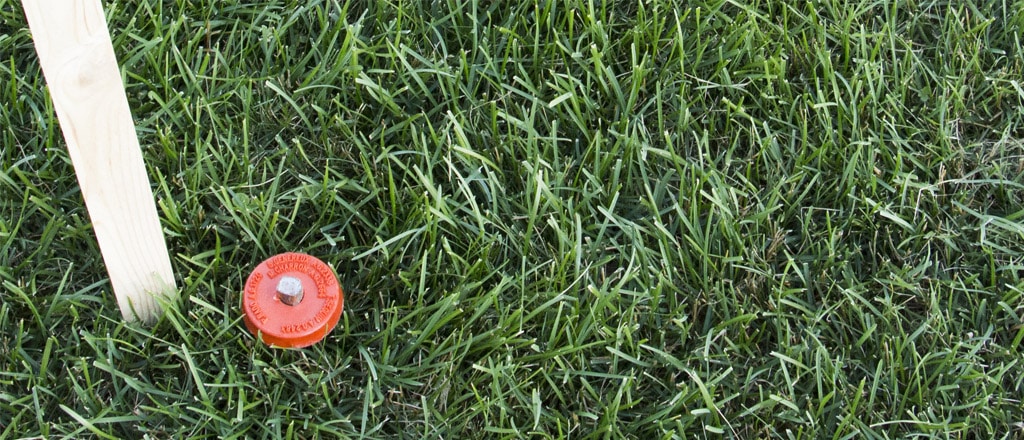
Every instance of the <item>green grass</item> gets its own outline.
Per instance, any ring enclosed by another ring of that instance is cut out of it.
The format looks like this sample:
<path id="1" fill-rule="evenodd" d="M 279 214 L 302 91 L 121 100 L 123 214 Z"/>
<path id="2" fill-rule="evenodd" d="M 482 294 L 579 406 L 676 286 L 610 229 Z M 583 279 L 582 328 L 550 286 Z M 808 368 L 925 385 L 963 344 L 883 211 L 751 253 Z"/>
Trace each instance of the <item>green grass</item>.
<path id="1" fill-rule="evenodd" d="M 1024 2 L 1016 0 L 953 2 L 608 1 L 552 0 L 505 2 L 312 0 L 115 2 L 106 9 L 184 300 L 154 327 L 126 326 L 120 318 L 18 1 L 0 2 L 0 437 L 199 438 L 409 437 L 414 438 L 1022 438 L 1024 426 Z M 264 258 L 286 250 L 314 254 L 337 268 L 347 297 L 342 323 L 324 342 L 304 350 L 275 350 L 259 344 L 241 323 L 240 291 L 246 275 Z"/>

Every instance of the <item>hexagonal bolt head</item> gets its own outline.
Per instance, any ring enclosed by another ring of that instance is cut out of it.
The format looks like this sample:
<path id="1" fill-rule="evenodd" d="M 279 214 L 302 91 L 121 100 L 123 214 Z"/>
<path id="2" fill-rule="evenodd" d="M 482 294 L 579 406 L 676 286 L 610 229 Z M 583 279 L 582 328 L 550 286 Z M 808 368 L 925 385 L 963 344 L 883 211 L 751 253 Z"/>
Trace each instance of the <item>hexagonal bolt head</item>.
<path id="1" fill-rule="evenodd" d="M 285 276 L 280 278 L 276 288 L 278 299 L 283 303 L 292 306 L 294 306 L 300 303 L 303 297 L 303 288 L 301 280 L 297 278 L 289 276 Z"/>

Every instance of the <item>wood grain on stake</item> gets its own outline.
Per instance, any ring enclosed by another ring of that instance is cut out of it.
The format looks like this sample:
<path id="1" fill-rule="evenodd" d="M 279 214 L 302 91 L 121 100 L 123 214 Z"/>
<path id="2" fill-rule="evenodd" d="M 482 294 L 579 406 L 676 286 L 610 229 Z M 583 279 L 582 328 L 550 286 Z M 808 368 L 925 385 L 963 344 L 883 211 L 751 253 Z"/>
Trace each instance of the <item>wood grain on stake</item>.
<path id="1" fill-rule="evenodd" d="M 127 320 L 153 321 L 162 311 L 156 295 L 174 302 L 177 293 L 166 245 L 157 214 L 155 203 L 100 0 L 23 0 L 22 4 L 29 23 L 41 65 L 68 148 L 122 315 Z"/>

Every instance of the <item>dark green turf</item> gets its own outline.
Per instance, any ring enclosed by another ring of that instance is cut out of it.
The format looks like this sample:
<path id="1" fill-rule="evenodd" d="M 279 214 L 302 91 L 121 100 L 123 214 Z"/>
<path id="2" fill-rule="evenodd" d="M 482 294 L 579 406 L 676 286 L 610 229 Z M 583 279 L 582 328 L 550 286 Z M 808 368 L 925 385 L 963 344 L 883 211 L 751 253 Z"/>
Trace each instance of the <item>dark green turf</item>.
<path id="1" fill-rule="evenodd" d="M 0 432 L 2 437 L 205 438 L 409 437 L 414 438 L 1021 438 L 1024 427 L 1024 2 L 534 1 L 152 1 L 107 3 L 109 20 L 184 301 L 153 328 L 122 324 L 18 1 L 0 0 Z M 324 342 L 299 352 L 265 348 L 241 323 L 238 294 L 249 271 L 266 257 L 286 250 L 314 254 L 337 268 L 347 295 L 342 323 Z"/>

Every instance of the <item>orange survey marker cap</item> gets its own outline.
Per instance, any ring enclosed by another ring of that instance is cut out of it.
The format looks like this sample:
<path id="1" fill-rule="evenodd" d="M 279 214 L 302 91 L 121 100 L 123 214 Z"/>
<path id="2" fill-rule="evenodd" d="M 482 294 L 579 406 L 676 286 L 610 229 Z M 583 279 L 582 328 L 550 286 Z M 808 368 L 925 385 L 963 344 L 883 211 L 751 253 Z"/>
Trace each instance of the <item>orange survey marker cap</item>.
<path id="1" fill-rule="evenodd" d="M 286 348 L 299 348 L 311 345 L 323 339 L 338 323 L 344 304 L 344 295 L 334 271 L 321 260 L 306 254 L 289 252 L 276 255 L 262 262 L 248 277 L 243 294 L 244 321 L 247 328 L 266 344 Z"/>

